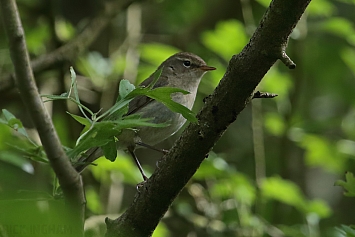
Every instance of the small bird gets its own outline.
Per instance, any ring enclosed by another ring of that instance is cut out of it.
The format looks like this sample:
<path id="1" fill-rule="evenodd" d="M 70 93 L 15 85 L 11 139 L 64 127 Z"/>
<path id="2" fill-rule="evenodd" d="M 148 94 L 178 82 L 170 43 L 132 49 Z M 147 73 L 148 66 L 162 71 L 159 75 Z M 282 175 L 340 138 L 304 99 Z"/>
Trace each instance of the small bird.
<path id="1" fill-rule="evenodd" d="M 136 96 L 129 104 L 129 108 L 126 115 L 136 114 L 140 114 L 141 118 L 152 118 L 151 123 L 168 123 L 169 125 L 165 127 L 140 127 L 134 130 L 130 129 L 125 130 L 118 136 L 117 149 L 127 150 L 132 156 L 141 173 L 144 180 L 148 180 L 134 152 L 137 147 L 145 147 L 160 151 L 152 146 L 166 139 L 174 134 L 182 127 L 186 120 L 181 114 L 173 112 L 162 103 L 145 96 Z M 181 52 L 171 56 L 167 59 L 158 67 L 157 71 L 162 69 L 161 75 L 153 88 L 164 87 L 174 87 L 182 89 L 189 92 L 189 94 L 175 93 L 171 95 L 174 101 L 190 109 L 192 108 L 196 97 L 198 87 L 202 77 L 208 71 L 215 70 L 215 67 L 207 66 L 204 60 L 194 54 L 187 52 Z M 96 147 L 88 150 L 77 162 L 76 170 L 80 172 L 89 164 L 103 155 L 101 148 Z M 155 72 L 150 77 L 143 81 L 139 86 L 147 86 L 153 81 Z"/>

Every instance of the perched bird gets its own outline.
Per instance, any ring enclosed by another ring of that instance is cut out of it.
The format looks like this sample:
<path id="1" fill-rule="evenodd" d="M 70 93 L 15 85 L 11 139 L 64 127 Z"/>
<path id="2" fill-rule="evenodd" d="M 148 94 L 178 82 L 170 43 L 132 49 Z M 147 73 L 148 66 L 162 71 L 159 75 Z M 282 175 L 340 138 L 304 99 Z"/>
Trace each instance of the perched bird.
<path id="1" fill-rule="evenodd" d="M 134 152 L 136 148 L 141 146 L 157 150 L 152 146 L 172 136 L 175 133 L 182 127 L 186 120 L 181 114 L 173 112 L 162 103 L 145 96 L 136 96 L 129 104 L 127 115 L 136 114 L 140 114 L 141 118 L 151 118 L 151 123 L 168 123 L 169 125 L 165 127 L 139 127 L 135 130 L 129 129 L 125 130 L 118 136 L 117 149 L 122 149 L 127 150 L 131 154 L 141 173 L 144 180 L 148 180 Z M 174 101 L 190 109 L 192 108 L 195 100 L 198 87 L 202 77 L 208 71 L 217 69 L 206 65 L 205 61 L 198 56 L 187 52 L 181 52 L 171 56 L 162 63 L 157 70 L 162 69 L 161 75 L 153 88 L 164 87 L 174 87 L 182 89 L 189 92 L 189 94 L 175 93 L 171 95 Z M 102 150 L 97 147 L 88 150 L 77 162 L 76 170 L 80 172 L 89 164 L 104 154 Z M 154 79 L 155 72 L 150 77 L 143 81 L 139 86 L 148 86 Z"/>

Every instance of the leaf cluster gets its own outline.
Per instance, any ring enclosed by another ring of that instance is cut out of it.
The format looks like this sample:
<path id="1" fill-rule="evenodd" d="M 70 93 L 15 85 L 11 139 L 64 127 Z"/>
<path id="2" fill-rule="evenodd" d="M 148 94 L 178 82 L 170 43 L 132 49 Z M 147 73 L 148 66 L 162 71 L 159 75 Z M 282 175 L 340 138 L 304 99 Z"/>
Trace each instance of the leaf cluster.
<path id="1" fill-rule="evenodd" d="M 176 93 L 188 94 L 188 92 L 178 88 L 166 87 L 153 88 L 160 77 L 162 69 L 156 71 L 153 75 L 154 79 L 147 87 L 142 86 L 136 87 L 127 80 L 121 80 L 119 87 L 119 95 L 115 103 L 111 108 L 104 112 L 94 112 L 81 103 L 79 96 L 77 85 L 76 74 L 73 68 L 70 68 L 71 78 L 71 84 L 68 91 L 60 95 L 41 95 L 46 98 L 45 102 L 57 100 L 67 100 L 76 104 L 81 112 L 81 116 L 66 112 L 73 118 L 84 127 L 73 148 L 65 148 L 68 156 L 74 164 L 80 155 L 87 150 L 93 147 L 101 147 L 107 159 L 114 161 L 117 155 L 116 144 L 118 137 L 124 129 L 136 129 L 143 126 L 158 127 L 162 127 L 169 126 L 169 122 L 156 124 L 150 121 L 154 118 L 141 118 L 139 113 L 135 113 L 127 115 L 129 104 L 134 98 L 141 96 L 146 96 L 154 100 L 161 102 L 171 110 L 177 113 L 181 113 L 186 119 L 192 122 L 196 122 L 197 120 L 193 112 L 182 105 L 172 100 L 171 94 Z M 2 117 L 0 122 L 7 125 L 27 138 L 35 148 L 31 151 L 25 150 L 29 157 L 34 157 L 33 159 L 39 161 L 48 162 L 42 147 L 33 142 L 29 136 L 20 120 L 7 110 L 3 110 Z"/>

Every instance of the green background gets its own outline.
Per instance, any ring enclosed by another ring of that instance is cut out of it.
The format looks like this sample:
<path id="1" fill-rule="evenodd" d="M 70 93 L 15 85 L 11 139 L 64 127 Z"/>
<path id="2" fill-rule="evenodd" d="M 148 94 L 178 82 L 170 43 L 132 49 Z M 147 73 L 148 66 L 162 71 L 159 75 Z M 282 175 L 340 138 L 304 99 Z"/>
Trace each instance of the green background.
<path id="1" fill-rule="evenodd" d="M 355 236 L 349 225 L 354 224 L 355 199 L 344 196 L 344 189 L 334 185 L 347 171 L 354 172 L 355 144 L 355 0 L 312 1 L 290 38 L 287 53 L 298 66 L 292 71 L 279 62 L 272 67 L 257 89 L 279 95 L 273 99 L 253 100 L 228 129 L 192 179 L 175 201 L 153 235 L 173 237 L 218 236 L 310 236 L 321 237 Z M 171 1 L 157 0 L 137 3 L 117 15 L 90 48 L 71 62 L 61 63 L 35 74 L 37 84 L 41 94 L 60 94 L 66 91 L 70 84 L 69 66 L 73 66 L 78 76 L 79 95 L 83 103 L 94 111 L 110 108 L 116 99 L 119 81 L 123 78 L 137 84 L 149 76 L 163 60 L 178 51 L 190 51 L 200 56 L 218 70 L 207 73 L 201 83 L 194 108 L 196 112 L 201 108 L 203 98 L 212 93 L 225 72 L 229 59 L 245 46 L 267 7 L 270 1 L 190 0 Z M 20 149 L 32 149 L 29 143 L 22 135 L 0 123 L 0 220 L 2 228 L 18 236 L 46 236 L 51 229 L 57 237 L 71 226 L 65 221 L 68 214 L 61 210 L 62 202 L 52 196 L 54 177 L 49 165 L 28 159 Z M 84 1 L 62 1 L 18 0 L 18 5 L 31 58 L 37 58 L 69 42 L 100 12 L 103 2 L 98 0 Z M 114 163 L 103 158 L 97 161 L 98 166 L 90 167 L 83 174 L 87 199 L 86 235 L 91 236 L 102 236 L 105 230 L 103 221 L 105 216 L 117 216 L 125 210 L 132 200 L 141 177 L 130 157 L 121 151 Z M 57 101 L 45 104 L 50 112 L 63 145 L 73 147 L 83 127 L 64 111 L 79 115 L 78 107 L 68 102 Z M 21 120 L 33 140 L 39 142 L 38 137 L 22 103 L 17 90 L 0 88 L 0 108 L 8 110 Z M 12 70 L 8 46 L 2 25 L 0 25 L 0 79 Z M 147 174 L 152 173 L 161 154 L 143 149 L 136 152 Z M 166 149 L 170 148 L 178 134 L 157 146 Z M 26 210 L 34 215 L 28 217 L 22 215 Z M 41 232 L 37 225 L 44 225 Z M 65 226 L 62 232 L 57 228 Z"/>

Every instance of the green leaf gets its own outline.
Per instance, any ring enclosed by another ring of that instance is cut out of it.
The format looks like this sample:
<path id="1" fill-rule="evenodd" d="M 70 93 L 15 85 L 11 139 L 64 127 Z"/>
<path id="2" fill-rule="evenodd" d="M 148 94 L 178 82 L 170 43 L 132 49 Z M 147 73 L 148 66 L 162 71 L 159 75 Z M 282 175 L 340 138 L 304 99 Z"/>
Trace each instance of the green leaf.
<path id="1" fill-rule="evenodd" d="M 300 210 L 304 210 L 306 203 L 304 197 L 301 192 L 301 191 L 298 186 L 294 183 L 290 181 L 284 180 L 282 178 L 278 177 L 272 177 L 264 179 L 262 183 L 261 188 L 262 193 L 265 198 L 274 199 L 300 209 Z"/>
<path id="2" fill-rule="evenodd" d="M 153 89 L 151 89 L 159 78 L 162 70 L 158 70 L 155 74 L 155 78 L 151 84 L 147 88 L 139 87 L 131 91 L 130 90 L 134 87 L 126 80 L 120 83 L 120 87 L 122 86 L 125 88 L 120 89 L 120 93 L 122 93 L 122 96 L 120 100 L 116 102 L 117 103 L 97 119 L 100 119 L 104 117 L 108 114 L 108 117 L 104 120 L 110 120 L 120 118 L 127 112 L 129 102 L 135 97 L 140 95 L 144 95 L 156 100 L 162 103 L 174 112 L 182 114 L 188 121 L 193 122 L 197 122 L 197 118 L 193 112 L 184 106 L 172 100 L 171 94 L 176 93 L 188 94 L 189 92 L 178 88 L 166 87 L 160 87 Z M 128 90 L 130 92 L 127 94 Z"/>
<path id="3" fill-rule="evenodd" d="M 76 84 L 76 74 L 74 69 L 71 65 L 69 69 L 70 70 L 71 80 L 71 87 L 69 88 L 74 88 Z M 70 92 L 69 95 L 71 94 Z"/>
<path id="4" fill-rule="evenodd" d="M 341 227 L 336 227 L 336 229 L 340 232 L 342 232 L 340 233 L 343 234 L 338 236 L 347 237 L 355 237 L 355 231 L 354 227 L 345 225 L 341 225 Z"/>
<path id="5" fill-rule="evenodd" d="M 76 157 L 82 152 L 92 147 L 103 146 L 110 142 L 114 136 L 119 134 L 119 131 L 114 130 L 115 125 L 113 121 L 103 121 L 101 122 L 97 122 L 86 132 L 81 136 L 79 138 L 77 142 L 79 142 L 78 143 L 72 150 L 68 152 L 68 156 L 72 159 Z"/>
<path id="6" fill-rule="evenodd" d="M 345 175 L 345 177 L 346 181 L 340 180 L 336 181 L 335 184 L 337 186 L 341 186 L 347 191 L 343 194 L 346 196 L 351 197 L 355 197 L 355 178 L 353 174 L 354 173 L 348 172 Z"/>
<path id="7" fill-rule="evenodd" d="M 271 0 L 257 0 L 258 3 L 265 7 L 268 7 L 270 4 Z"/>
<path id="8" fill-rule="evenodd" d="M 9 126 L 21 134 L 27 137 L 28 137 L 28 135 L 22 123 L 19 119 L 15 118 L 10 120 L 9 119 L 8 124 Z"/>
<path id="9" fill-rule="evenodd" d="M 352 22 L 344 18 L 338 17 L 332 17 L 322 22 L 322 24 L 320 28 L 321 29 L 325 31 L 343 38 L 346 38 L 355 34 L 355 30 Z"/>
<path id="10" fill-rule="evenodd" d="M 254 203 L 256 196 L 256 190 L 249 179 L 244 175 L 240 173 L 236 173 L 228 176 L 227 178 L 218 180 L 213 186 L 210 191 L 213 198 L 220 199 L 220 198 L 229 199 L 231 198 L 239 203 L 250 206 Z"/>
<path id="11" fill-rule="evenodd" d="M 3 117 L 6 119 L 2 119 L 1 118 L 0 123 L 2 123 L 9 126 L 10 127 L 24 136 L 29 139 L 29 137 L 21 121 L 15 117 L 12 113 L 5 109 L 2 110 Z"/>
<path id="12" fill-rule="evenodd" d="M 67 111 L 67 115 L 68 114 L 72 117 L 78 122 L 83 125 L 86 126 L 90 127 L 92 123 L 92 121 L 87 119 L 87 118 L 82 117 L 77 115 L 75 115 Z"/>
<path id="13" fill-rule="evenodd" d="M 113 139 L 105 145 L 100 148 L 104 151 L 103 152 L 105 157 L 109 160 L 113 162 L 116 159 L 117 155 L 117 151 L 115 139 Z"/>
<path id="14" fill-rule="evenodd" d="M 330 141 L 326 138 L 318 135 L 306 134 L 302 136 L 299 145 L 306 150 L 305 156 L 307 165 L 312 166 L 318 166 L 322 167 L 327 170 L 335 173 L 343 172 L 345 165 L 346 160 L 346 156 L 340 152 L 334 142 Z"/>
<path id="15" fill-rule="evenodd" d="M 162 87 L 149 91 L 151 92 L 148 95 L 149 97 L 154 99 L 162 103 L 172 111 L 180 114 L 189 121 L 195 123 L 193 122 L 197 122 L 197 119 L 195 114 L 190 110 L 184 106 L 172 100 L 170 95 L 168 94 L 179 92 L 184 94 L 188 94 L 189 92 L 176 88 Z"/>
<path id="16" fill-rule="evenodd" d="M 71 81 L 71 85 L 68 94 L 68 98 L 71 96 L 72 90 L 74 95 L 74 100 L 70 100 L 77 104 L 80 111 L 87 119 L 89 119 L 84 111 L 84 109 L 92 116 L 94 116 L 94 113 L 86 107 L 85 106 L 81 104 L 78 92 L 77 85 L 76 74 L 72 66 L 70 67 Z"/>
<path id="17" fill-rule="evenodd" d="M 2 113 L 5 118 L 7 122 L 8 121 L 12 119 L 15 119 L 16 118 L 12 113 L 5 109 L 4 110 L 3 108 Z"/>
<path id="18" fill-rule="evenodd" d="M 128 116 L 121 120 L 116 121 L 112 121 L 116 124 L 115 129 L 120 130 L 124 129 L 128 129 L 142 126 L 159 127 L 165 127 L 169 125 L 169 123 L 162 123 L 158 124 L 150 122 L 148 122 L 152 120 L 152 118 L 140 118 L 139 115 L 137 115 L 133 114 L 133 115 Z"/>
<path id="19" fill-rule="evenodd" d="M 0 156 L 0 158 L 1 162 L 8 163 L 13 165 L 28 172 L 28 169 L 26 168 L 31 167 L 32 169 L 32 165 L 29 160 L 25 159 L 23 156 L 19 156 L 18 152 L 16 152 L 9 150 L 2 150 Z M 10 146 L 14 147 L 16 146 L 12 145 Z"/>
<path id="20" fill-rule="evenodd" d="M 147 86 L 147 88 L 152 89 L 153 89 L 154 86 L 160 77 L 162 73 L 163 69 L 163 67 L 161 67 L 161 68 L 154 72 L 153 76 L 154 78 L 152 82 Z"/>
<path id="21" fill-rule="evenodd" d="M 120 81 L 119 90 L 119 96 L 118 96 L 115 104 L 108 110 L 103 114 L 99 116 L 97 120 L 104 118 L 104 120 L 113 120 L 118 118 L 122 118 L 127 112 L 128 110 L 128 106 L 129 102 L 134 98 L 127 98 L 130 93 L 135 90 L 135 86 L 132 84 L 127 80 L 124 79 Z"/>
<path id="22" fill-rule="evenodd" d="M 170 231 L 166 224 L 162 222 L 160 222 L 157 227 L 154 231 L 152 237 L 158 237 L 163 236 L 167 237 L 171 236 L 170 233 Z"/>
<path id="23" fill-rule="evenodd" d="M 65 42 L 71 39 L 75 36 L 75 28 L 71 25 L 69 21 L 67 21 L 63 18 L 59 18 L 61 19 L 56 19 L 56 33 L 59 39 L 63 42 L 63 41 Z"/>
<path id="24" fill-rule="evenodd" d="M 145 119 L 137 118 L 137 114 L 134 117 L 130 116 L 123 119 L 113 120 L 107 121 L 107 120 L 99 122 L 94 123 L 93 126 L 78 139 L 78 143 L 72 150 L 68 152 L 68 156 L 72 159 L 76 157 L 81 153 L 86 150 L 92 147 L 100 147 L 104 146 L 110 142 L 116 137 L 120 134 L 123 129 L 129 129 L 141 126 L 145 126 L 158 127 L 167 126 L 167 124 L 157 124 L 149 122 L 151 119 Z"/>
<path id="25" fill-rule="evenodd" d="M 229 21 L 218 22 L 214 31 L 207 31 L 202 34 L 202 41 L 205 46 L 209 49 L 215 52 L 216 54 L 221 56 L 224 60 L 228 61 L 232 56 L 233 52 L 238 52 L 242 50 L 242 49 L 248 41 L 248 38 L 245 31 L 245 26 L 240 22 L 236 20 L 227 20 Z"/>
<path id="26" fill-rule="evenodd" d="M 14 147 L 20 151 L 24 152 L 24 157 L 25 157 L 31 160 L 48 164 L 49 162 L 48 158 L 47 157 L 43 147 L 42 146 L 38 146 L 36 147 L 23 149 L 22 147 L 16 146 L 12 146 Z"/>
<path id="27" fill-rule="evenodd" d="M 0 123 L 3 124 L 7 125 L 8 123 L 6 120 L 0 117 Z"/>
<path id="28" fill-rule="evenodd" d="M 106 120 L 120 118 L 128 111 L 128 106 L 129 102 L 134 98 L 127 99 L 127 96 L 126 98 L 118 102 L 107 111 L 101 116 L 98 118 L 105 117 L 108 113 L 108 116 L 104 119 Z"/>
<path id="29" fill-rule="evenodd" d="M 73 117 L 76 121 L 85 126 L 81 132 L 81 134 L 79 135 L 81 135 L 88 131 L 90 128 L 93 122 L 94 121 L 92 121 L 86 117 L 83 117 L 72 114 L 67 111 L 68 114 Z"/>
<path id="30" fill-rule="evenodd" d="M 74 67 L 70 67 L 71 79 L 71 84 L 68 92 L 63 93 L 60 95 L 41 95 L 41 97 L 44 97 L 48 99 L 49 100 L 43 101 L 46 102 L 56 100 L 68 100 L 76 104 L 81 112 L 87 120 L 90 120 L 84 111 L 84 110 L 89 113 L 92 117 L 95 115 L 92 111 L 82 104 L 81 104 L 78 93 L 77 87 L 76 74 L 73 68 Z M 73 90 L 74 98 L 71 97 L 71 96 Z"/>
<path id="31" fill-rule="evenodd" d="M 41 97 L 44 97 L 50 99 L 46 101 L 44 102 L 55 100 L 67 100 L 68 98 L 69 93 L 68 95 L 68 93 L 64 93 L 60 95 L 41 95 Z"/>
<path id="32" fill-rule="evenodd" d="M 120 118 L 125 114 L 127 113 L 128 109 L 128 105 L 130 101 L 135 97 L 130 95 L 133 91 L 137 90 L 133 84 L 132 84 L 127 80 L 121 80 L 119 87 L 119 95 L 117 99 L 115 104 L 113 106 L 100 116 L 99 116 L 97 120 L 104 118 L 104 120 L 111 120 L 115 119 Z"/>
<path id="33" fill-rule="evenodd" d="M 197 122 L 197 118 L 196 118 L 194 113 L 190 110 L 184 106 L 172 100 L 171 95 L 173 93 L 177 93 L 188 94 L 188 92 L 179 88 L 165 87 L 160 87 L 153 89 L 138 87 L 128 94 L 124 99 L 119 102 L 117 102 L 114 106 L 110 108 L 109 113 L 109 117 L 112 117 L 112 114 L 128 105 L 129 102 L 135 97 L 140 95 L 144 95 L 156 100 L 162 103 L 174 112 L 182 114 L 188 121 L 193 122 Z"/>
<path id="34" fill-rule="evenodd" d="M 281 136 L 284 132 L 286 128 L 285 122 L 280 114 L 281 113 L 279 113 L 270 112 L 265 114 L 265 126 L 269 132 L 273 135 L 277 136 Z"/>
<path id="35" fill-rule="evenodd" d="M 149 122 L 152 119 L 141 119 L 138 114 L 124 117 L 122 116 L 127 112 L 129 102 L 136 96 L 144 95 L 156 100 L 164 104 L 171 110 L 181 114 L 187 119 L 192 122 L 196 122 L 197 120 L 194 113 L 180 104 L 172 100 L 171 95 L 173 93 L 178 93 L 187 94 L 190 92 L 177 88 L 161 87 L 153 89 L 154 85 L 161 75 L 162 69 L 155 71 L 154 80 L 148 87 L 143 88 L 141 87 L 135 88 L 128 80 L 121 80 L 119 90 L 120 95 L 114 106 L 98 117 L 93 116 L 93 122 L 87 118 L 85 118 L 68 113 L 80 123 L 86 126 L 78 140 L 75 148 L 68 152 L 68 156 L 73 159 L 86 150 L 92 147 L 98 146 L 103 148 L 110 160 L 114 160 L 116 155 L 113 150 L 113 142 L 117 136 L 121 133 L 122 129 L 126 129 L 135 128 L 141 126 L 160 127 L 164 127 L 168 125 L 168 123 L 157 124 Z M 73 83 L 74 94 L 75 94 L 76 88 L 74 81 L 75 73 L 71 68 Z M 79 101 L 76 94 L 76 99 L 77 103 L 81 103 Z"/>
<path id="36" fill-rule="evenodd" d="M 127 80 L 124 79 L 120 81 L 119 88 L 119 95 L 117 99 L 116 103 L 123 99 L 127 97 L 128 94 L 132 92 L 135 88 L 136 87 Z"/>
<path id="37" fill-rule="evenodd" d="M 139 95 L 145 95 L 162 103 L 170 109 L 171 111 L 182 114 L 182 116 L 191 122 L 197 122 L 197 118 L 196 118 L 194 113 L 190 110 L 184 106 L 172 100 L 171 95 L 173 93 L 179 93 L 186 94 L 190 93 L 186 91 L 179 88 L 167 87 L 160 87 L 150 90 L 146 88 L 138 88 L 131 92 L 127 97 L 133 97 Z"/>
<path id="38" fill-rule="evenodd" d="M 159 87 L 151 90 L 150 89 L 147 93 L 147 96 L 153 96 L 157 98 L 161 98 L 163 99 L 167 98 L 171 99 L 170 96 L 171 94 L 176 93 L 181 93 L 185 95 L 191 93 L 189 92 L 179 88 L 169 87 Z"/>
<path id="39" fill-rule="evenodd" d="M 314 213 L 318 215 L 318 217 L 322 218 L 326 218 L 330 216 L 332 212 L 331 208 L 329 206 L 325 201 L 320 199 L 315 199 L 317 200 L 312 200 L 307 203 L 306 213 Z"/>

